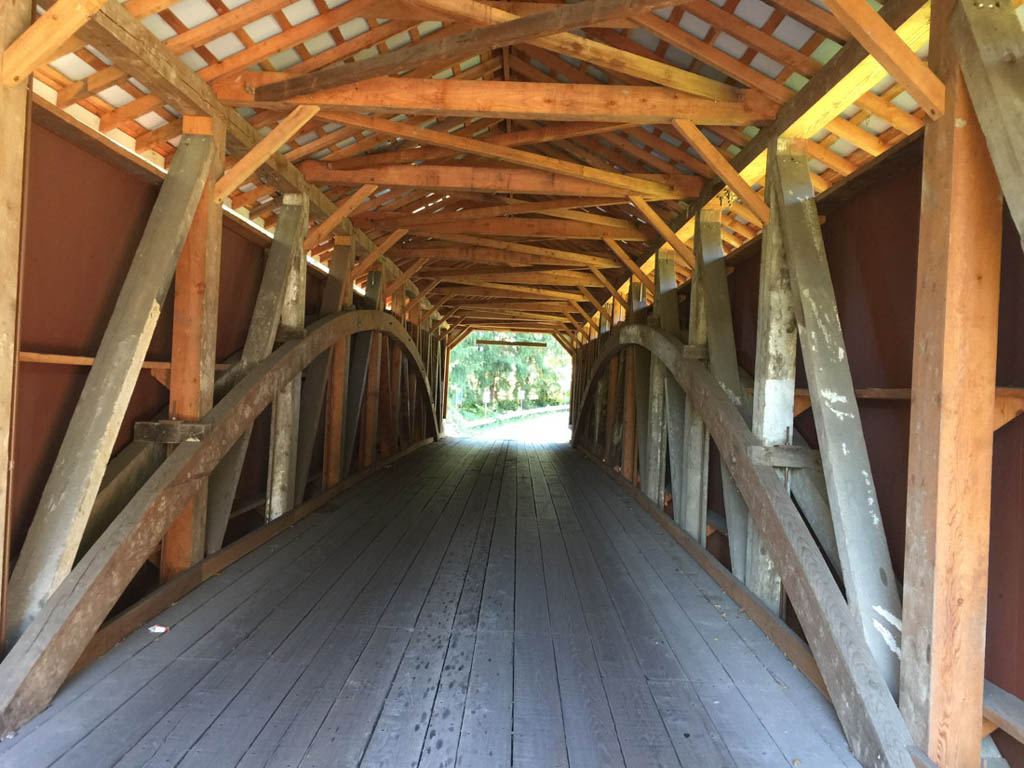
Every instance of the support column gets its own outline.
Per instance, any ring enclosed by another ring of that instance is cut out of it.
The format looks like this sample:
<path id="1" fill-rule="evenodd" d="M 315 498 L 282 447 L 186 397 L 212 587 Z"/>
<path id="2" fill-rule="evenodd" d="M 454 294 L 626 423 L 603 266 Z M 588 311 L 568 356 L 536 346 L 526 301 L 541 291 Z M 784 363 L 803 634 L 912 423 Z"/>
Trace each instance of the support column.
<path id="1" fill-rule="evenodd" d="M 394 446 L 396 451 L 403 449 L 406 444 L 407 433 L 403 428 L 402 412 L 404 383 L 402 374 L 405 355 L 399 345 L 393 343 L 390 350 L 389 389 L 391 396 L 389 413 L 392 422 Z M 392 298 L 392 309 L 395 315 L 400 318 L 404 318 L 406 302 L 405 289 L 403 284 Z"/>
<path id="2" fill-rule="evenodd" d="M 341 463 L 343 426 L 345 415 L 345 395 L 348 384 L 349 357 L 349 338 L 345 337 L 336 344 L 330 354 L 325 400 L 323 463 L 323 488 L 329 488 L 341 481 L 343 474 Z M 337 281 L 335 288 L 339 293 L 338 310 L 352 305 L 352 270 L 354 263 L 354 246 L 341 244 L 336 242 L 331 261 L 328 286 Z"/>
<path id="3" fill-rule="evenodd" d="M 637 432 L 636 361 L 635 348 L 631 345 L 624 350 L 623 400 L 622 473 L 629 482 L 635 484 L 637 477 Z M 644 286 L 631 276 L 630 280 L 628 309 L 625 321 L 630 322 L 636 307 L 641 306 L 644 298 Z"/>
<path id="4" fill-rule="evenodd" d="M 269 522 L 280 517 L 292 508 L 296 495 L 301 496 L 304 489 L 296 488 L 296 476 L 302 380 L 301 373 L 284 386 L 275 398 L 272 406 L 271 427 L 265 520 Z M 301 336 L 304 331 L 306 284 L 307 273 L 304 249 L 296 248 L 293 253 L 285 289 L 285 297 L 281 312 L 281 328 L 289 336 Z"/>
<path id="5" fill-rule="evenodd" d="M 1002 206 L 997 178 L 960 70 L 957 52 L 946 32 L 951 0 L 933 3 L 930 64 L 946 85 L 946 113 L 926 128 L 917 283 L 909 455 L 900 708 L 917 744 L 938 764 L 952 768 L 975 768 L 980 758 L 991 497 L 992 437 L 1001 248 Z"/>
<path id="6" fill-rule="evenodd" d="M 602 449 L 601 442 L 601 431 L 606 419 L 606 413 L 608 406 L 608 396 L 610 367 L 604 370 L 598 381 L 592 404 L 592 441 L 590 447 L 594 455 L 600 455 Z M 610 329 L 610 317 L 601 312 L 599 323 L 600 332 L 594 347 L 595 358 L 599 352 L 599 348 L 602 342 L 601 335 L 607 333 Z"/>
<path id="7" fill-rule="evenodd" d="M 725 266 L 725 256 L 721 238 L 721 212 L 717 210 L 703 210 L 698 213 L 696 252 L 706 327 L 709 369 L 743 417 L 745 422 L 750 422 L 750 400 L 740 380 Z M 723 463 L 720 467 L 732 573 L 746 584 L 748 510 L 727 467 Z"/>
<path id="8" fill-rule="evenodd" d="M 602 454 L 605 462 L 615 466 L 613 453 L 614 435 L 618 421 L 620 395 L 619 391 L 620 367 L 620 361 L 621 355 L 616 355 L 609 361 L 608 370 L 608 384 L 607 401 L 605 417 L 605 434 Z"/>
<path id="9" fill-rule="evenodd" d="M 796 365 L 797 325 L 793 309 L 788 266 L 784 255 L 778 220 L 778 206 L 773 204 L 771 189 L 766 199 L 774 211 L 765 226 L 762 238 L 752 421 L 752 433 L 765 446 L 792 445 Z M 748 523 L 748 537 L 747 586 L 775 613 L 781 616 L 783 607 L 781 580 L 761 531 L 751 517 Z M 779 468 L 778 473 L 788 489 L 790 470 Z"/>
<path id="10" fill-rule="evenodd" d="M 223 213 L 214 196 L 214 187 L 223 172 L 224 145 L 225 139 L 223 124 L 206 117 L 185 116 L 185 134 L 212 135 L 214 146 L 208 179 L 176 268 L 168 413 L 169 418 L 195 423 L 213 407 L 213 401 Z M 186 570 L 204 557 L 209 479 L 196 480 L 196 494 L 172 523 L 163 540 L 160 561 L 160 580 L 165 581 Z M 169 453 L 175 446 L 168 446 Z"/>
<path id="11" fill-rule="evenodd" d="M 368 468 L 375 462 L 378 442 L 377 438 L 382 352 L 382 341 L 380 332 L 370 332 L 369 348 L 367 354 L 366 380 L 365 391 L 362 404 L 362 419 L 360 449 L 360 465 L 364 468 Z M 376 270 L 367 274 L 366 295 L 376 302 L 377 309 L 380 309 L 381 295 L 384 277 L 382 271 Z"/>
<path id="12" fill-rule="evenodd" d="M 305 195 L 289 193 L 285 195 L 272 243 L 267 256 L 240 363 L 222 377 L 223 385 L 228 388 L 242 378 L 250 368 L 263 360 L 272 352 L 280 323 L 290 268 L 295 258 L 294 254 L 301 251 L 303 237 L 308 226 L 308 200 Z M 210 484 L 207 523 L 206 548 L 208 555 L 216 553 L 222 546 L 252 430 L 251 425 L 229 450 L 210 475 Z"/>
<path id="13" fill-rule="evenodd" d="M 710 439 L 703 420 L 690 397 L 686 397 L 684 403 L 684 436 L 683 455 L 685 464 L 682 469 L 683 481 L 683 507 L 680 519 L 675 520 L 702 547 L 706 546 L 707 528 L 707 505 Z M 707 345 L 707 326 L 704 305 L 702 269 L 699 260 L 691 276 L 689 308 L 688 343 L 692 346 Z"/>
<path id="14" fill-rule="evenodd" d="M 673 519 L 681 524 L 684 518 L 686 496 L 684 476 L 685 398 L 684 392 L 672 376 L 666 374 L 664 378 L 665 396 L 665 425 L 668 453 L 668 463 L 672 494 Z M 656 257 L 655 279 L 656 295 L 654 306 L 654 316 L 659 328 L 675 337 L 681 338 L 675 265 L 675 253 L 661 248 Z"/>
<path id="15" fill-rule="evenodd" d="M 648 350 L 641 347 L 633 347 L 634 359 L 634 379 L 635 393 L 637 468 L 634 482 L 643 490 L 645 473 L 648 463 L 648 431 L 650 396 L 650 378 L 651 356 Z M 639 322 L 637 314 L 647 305 L 646 291 L 643 285 L 639 285 L 630 296 L 631 310 L 631 322 Z"/>
<path id="16" fill-rule="evenodd" d="M 11 478 L 19 338 L 20 334 L 19 313 L 21 290 L 24 201 L 24 189 L 27 172 L 30 92 L 27 78 L 19 85 L 0 88 L 0 215 L 0 506 L 0 602 L 0 648 L 4 645 L 6 618 L 7 576 L 10 572 L 8 532 L 11 524 Z M 0 6 L 0 52 L 31 25 L 34 4 L 28 0 L 8 0 Z"/>
<path id="17" fill-rule="evenodd" d="M 360 415 L 363 409 L 363 402 L 366 385 L 371 344 L 374 335 L 371 331 L 354 334 L 350 339 L 350 367 L 345 397 L 344 411 L 351 416 L 343 424 L 343 435 L 341 473 L 342 478 L 350 470 L 355 452 L 359 429 Z M 375 306 L 379 306 L 381 285 L 378 271 L 367 274 L 366 296 Z"/>

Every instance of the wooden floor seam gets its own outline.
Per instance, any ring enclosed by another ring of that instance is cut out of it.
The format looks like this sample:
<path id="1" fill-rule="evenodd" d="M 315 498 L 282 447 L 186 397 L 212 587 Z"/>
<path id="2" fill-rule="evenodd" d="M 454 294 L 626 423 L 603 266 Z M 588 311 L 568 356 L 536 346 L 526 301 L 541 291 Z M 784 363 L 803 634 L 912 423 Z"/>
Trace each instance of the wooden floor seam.
<path id="1" fill-rule="evenodd" d="M 153 621 L 171 628 L 161 636 L 141 628 L 72 679 L 46 711 L 0 745 L 0 768 L 58 766 L 504 766 L 795 766 L 856 766 L 830 705 L 700 568 L 621 487 L 567 445 L 445 440 L 395 462 L 203 584 Z"/>

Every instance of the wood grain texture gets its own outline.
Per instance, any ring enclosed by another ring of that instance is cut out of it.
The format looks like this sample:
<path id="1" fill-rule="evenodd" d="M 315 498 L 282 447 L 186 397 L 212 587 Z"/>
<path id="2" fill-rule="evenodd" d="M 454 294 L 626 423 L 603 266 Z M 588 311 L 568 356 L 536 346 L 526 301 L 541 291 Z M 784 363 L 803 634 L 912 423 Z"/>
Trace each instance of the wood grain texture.
<path id="1" fill-rule="evenodd" d="M 860 759 L 872 765 L 909 766 L 910 735 L 835 582 L 789 495 L 772 468 L 752 464 L 746 452 L 756 441 L 733 402 L 707 369 L 687 357 L 682 343 L 648 326 L 626 324 L 612 330 L 603 344 L 594 368 L 599 371 L 610 355 L 627 344 L 639 345 L 659 357 L 695 404 L 745 500 L 769 544 L 787 592 L 808 634 L 809 642 L 853 750 Z M 582 398 L 585 405 L 593 395 L 595 381 L 592 377 Z"/>
<path id="2" fill-rule="evenodd" d="M 918 260 L 909 452 L 900 705 L 916 744 L 941 765 L 964 766 L 979 762 L 984 674 L 985 621 L 987 608 L 989 525 L 993 441 L 991 434 L 997 339 L 1002 227 L 999 183 L 960 68 L 959 54 L 945 27 L 953 4 L 944 2 L 934 7 L 932 65 L 946 86 L 946 113 L 926 128 Z"/>
<path id="3" fill-rule="evenodd" d="M 341 336 L 365 329 L 375 329 L 395 337 L 413 356 L 421 379 L 427 375 L 407 334 L 395 318 L 372 311 L 357 311 L 322 319 L 309 328 L 305 339 L 286 343 L 244 377 L 203 420 L 214 426 L 203 441 L 181 445 L 159 468 L 45 604 L 45 608 L 0 665 L 3 672 L 0 688 L 0 719 L 8 730 L 18 727 L 47 704 L 135 572 L 163 536 L 172 519 L 192 492 L 191 479 L 209 473 L 281 388 Z"/>

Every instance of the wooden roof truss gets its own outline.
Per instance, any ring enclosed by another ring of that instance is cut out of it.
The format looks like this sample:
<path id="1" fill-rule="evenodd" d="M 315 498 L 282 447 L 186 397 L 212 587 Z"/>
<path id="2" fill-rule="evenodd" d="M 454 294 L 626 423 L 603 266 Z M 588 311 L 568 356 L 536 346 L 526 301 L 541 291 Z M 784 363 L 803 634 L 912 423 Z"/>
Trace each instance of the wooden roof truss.
<path id="1" fill-rule="evenodd" d="M 533 2 L 329 0 L 253 0 L 230 7 L 220 0 L 133 0 L 124 4 L 58 0 L 5 55 L 5 77 L 35 75 L 35 92 L 164 166 L 176 152 L 186 114 L 207 114 L 225 121 L 228 137 L 225 175 L 217 189 L 227 205 L 273 229 L 286 192 L 313 190 L 307 248 L 316 260 L 329 260 L 335 233 L 355 237 L 388 265 L 390 280 L 409 272 L 403 284 L 411 294 L 433 279 L 441 305 L 463 295 L 468 279 L 517 294 L 517 307 L 560 294 L 598 318 L 612 287 L 653 272 L 652 254 L 661 246 L 674 250 L 680 282 L 692 271 L 692 213 L 724 183 L 728 192 L 718 197 L 727 252 L 759 236 L 766 212 L 763 196 L 764 144 L 782 132 L 804 140 L 816 191 L 822 192 L 921 128 L 929 115 L 941 111 L 941 89 L 916 53 L 927 44 L 929 6 L 917 0 L 893 0 L 878 14 L 850 0 L 828 0 L 829 12 L 804 0 L 725 0 L 592 0 L 570 4 Z M 471 273 L 491 270 L 486 282 Z"/>

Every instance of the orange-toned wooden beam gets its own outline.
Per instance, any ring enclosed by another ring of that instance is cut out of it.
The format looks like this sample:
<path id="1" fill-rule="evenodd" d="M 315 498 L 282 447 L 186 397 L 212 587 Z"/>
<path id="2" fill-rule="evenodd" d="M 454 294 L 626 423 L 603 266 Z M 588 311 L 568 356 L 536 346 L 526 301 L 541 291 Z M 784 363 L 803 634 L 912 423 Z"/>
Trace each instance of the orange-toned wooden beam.
<path id="1" fill-rule="evenodd" d="M 360 260 L 355 266 L 353 270 L 353 279 L 358 279 L 366 275 L 370 269 L 384 256 L 391 247 L 404 237 L 407 231 L 402 228 L 393 232 L 387 237 L 372 251 Z"/>
<path id="2" fill-rule="evenodd" d="M 310 251 L 324 239 L 329 233 L 333 231 L 342 220 L 348 216 L 371 195 L 376 191 L 377 185 L 367 184 L 361 186 L 339 204 L 335 211 L 322 222 L 311 229 L 303 244 L 304 251 Z"/>
<path id="3" fill-rule="evenodd" d="M 945 114 L 925 128 L 910 430 L 899 708 L 915 741 L 941 766 L 975 766 L 981 761 L 982 719 L 991 501 L 993 393 L 995 385 L 1001 256 L 1002 207 L 999 183 L 960 69 L 959 56 L 946 27 L 954 0 L 932 0 L 930 62 L 946 88 Z"/>
<path id="4" fill-rule="evenodd" d="M 860 44 L 879 61 L 893 77 L 902 84 L 929 116 L 934 119 L 941 115 L 945 108 L 945 87 L 938 77 L 896 33 L 865 0 L 823 0 L 824 4 Z"/>
<path id="5" fill-rule="evenodd" d="M 623 189 L 603 183 L 559 174 L 548 170 L 462 165 L 384 166 L 351 170 L 334 170 L 322 163 L 307 161 L 299 167 L 307 180 L 314 183 L 355 184 L 377 184 L 381 186 L 447 190 L 569 196 L 613 196 L 623 194 Z M 671 177 L 671 187 L 659 185 L 660 192 L 652 193 L 651 199 L 681 199 L 698 197 L 702 186 L 702 178 L 695 175 L 680 175 Z"/>
<path id="6" fill-rule="evenodd" d="M 274 154 L 278 149 L 295 135 L 320 110 L 316 106 L 301 106 L 297 107 L 231 167 L 217 183 L 215 191 L 215 200 L 219 203 L 225 199 Z"/>
<path id="7" fill-rule="evenodd" d="M 227 105 L 282 110 L 298 104 L 316 104 L 327 110 L 332 118 L 345 113 L 341 111 L 436 115 L 442 106 L 445 115 L 468 117 L 504 117 L 515 119 L 650 124 L 664 124 L 676 117 L 691 119 L 700 124 L 740 126 L 772 119 L 777 107 L 751 88 L 742 92 L 739 97 L 720 101 L 690 95 L 659 86 L 638 85 L 628 86 L 442 79 L 417 79 L 385 77 L 280 101 L 261 101 L 254 98 L 252 89 L 284 77 L 287 73 L 245 72 L 236 78 L 215 82 L 213 86 L 220 99 Z"/>
<path id="8" fill-rule="evenodd" d="M 768 222 L 769 209 L 762 197 L 752 189 L 728 161 L 692 121 L 678 119 L 673 120 L 673 124 L 683 137 L 725 183 L 730 188 L 740 197 L 760 220 L 763 224 Z"/>

